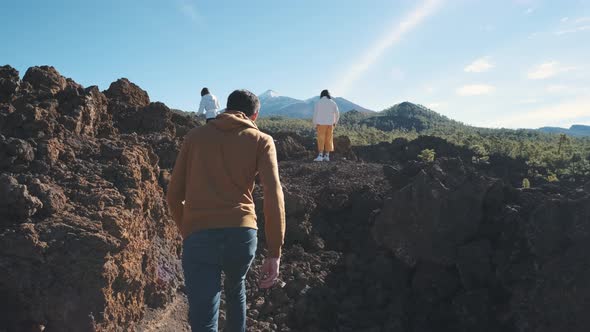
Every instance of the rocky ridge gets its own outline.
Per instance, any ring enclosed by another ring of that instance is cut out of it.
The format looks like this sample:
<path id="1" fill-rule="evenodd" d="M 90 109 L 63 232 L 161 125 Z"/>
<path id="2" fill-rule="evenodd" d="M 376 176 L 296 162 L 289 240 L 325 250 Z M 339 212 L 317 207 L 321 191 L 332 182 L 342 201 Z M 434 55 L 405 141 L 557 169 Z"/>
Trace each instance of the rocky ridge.
<path id="1" fill-rule="evenodd" d="M 174 123 L 173 114 L 162 103 L 150 103 L 147 93 L 125 79 L 116 82 L 104 93 L 94 86 L 86 88 L 62 76 L 52 67 L 30 67 L 21 81 L 16 70 L 6 66 L 0 68 L 0 152 L 2 156 L 0 182 L 0 265 L 5 272 L 0 278 L 0 326 L 10 331 L 19 331 L 29 325 L 43 325 L 47 331 L 123 330 L 141 318 L 146 307 L 161 307 L 170 301 L 176 289 L 183 281 L 177 258 L 182 246 L 175 227 L 168 215 L 159 181 L 163 175 L 159 164 L 170 163 L 164 151 L 174 144 L 174 132 L 187 132 L 182 123 Z"/>

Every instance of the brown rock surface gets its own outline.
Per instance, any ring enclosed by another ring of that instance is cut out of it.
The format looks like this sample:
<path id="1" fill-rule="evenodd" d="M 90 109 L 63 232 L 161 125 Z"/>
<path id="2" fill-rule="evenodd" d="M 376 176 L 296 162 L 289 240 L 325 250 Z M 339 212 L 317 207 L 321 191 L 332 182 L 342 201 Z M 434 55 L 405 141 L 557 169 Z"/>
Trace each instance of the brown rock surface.
<path id="1" fill-rule="evenodd" d="M 36 66 L 28 69 L 23 78 L 23 81 L 29 83 L 33 89 L 37 90 L 42 93 L 46 93 L 54 95 L 63 90 L 66 86 L 66 79 L 62 76 L 59 73 L 54 67 L 50 66 L 44 66 L 36 67 Z"/>
<path id="2" fill-rule="evenodd" d="M 121 136 L 117 134 L 108 108 L 109 99 L 94 86 L 86 89 L 63 77 L 52 67 L 32 67 L 23 80 L 31 85 L 32 90 L 19 90 L 13 97 L 13 112 L 1 114 L 6 121 L 0 122 L 0 171 L 0 264 L 3 272 L 0 276 L 0 308 L 0 327 L 16 332 L 25 324 L 41 324 L 48 331 L 128 330 L 141 318 L 147 307 L 159 308 L 171 301 L 182 278 L 177 256 L 180 249 L 180 241 L 173 222 L 169 219 L 158 180 L 160 173 L 158 158 L 146 141 L 135 136 Z M 155 105 L 162 113 L 167 109 Z"/>
<path id="3" fill-rule="evenodd" d="M 3 66 L 0 66 L 0 103 L 6 103 L 11 101 L 12 97 L 18 89 L 20 85 L 20 81 L 19 74 L 17 70 L 7 65 Z"/>
<path id="4" fill-rule="evenodd" d="M 122 78 L 110 84 L 109 90 L 104 91 L 104 93 L 110 100 L 130 105 L 135 106 L 141 107 L 146 106 L 150 103 L 149 97 L 146 91 L 142 90 L 139 86 L 131 82 L 126 78 Z"/>

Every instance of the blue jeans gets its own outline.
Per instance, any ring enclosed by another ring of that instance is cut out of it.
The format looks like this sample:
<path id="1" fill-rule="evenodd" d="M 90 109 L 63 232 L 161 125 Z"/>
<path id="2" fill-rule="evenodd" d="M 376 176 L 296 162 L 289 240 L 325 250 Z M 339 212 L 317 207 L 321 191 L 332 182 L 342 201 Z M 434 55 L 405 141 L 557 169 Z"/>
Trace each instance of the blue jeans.
<path id="1" fill-rule="evenodd" d="M 188 236 L 183 243 L 183 249 L 182 262 L 189 305 L 189 320 L 193 332 L 217 332 L 221 287 L 221 270 L 225 273 L 224 287 L 226 298 L 226 318 L 225 331 L 234 332 L 246 330 L 246 299 L 245 278 L 255 254 L 257 246 L 257 232 L 254 228 L 235 228 L 211 229 L 196 232 Z"/>

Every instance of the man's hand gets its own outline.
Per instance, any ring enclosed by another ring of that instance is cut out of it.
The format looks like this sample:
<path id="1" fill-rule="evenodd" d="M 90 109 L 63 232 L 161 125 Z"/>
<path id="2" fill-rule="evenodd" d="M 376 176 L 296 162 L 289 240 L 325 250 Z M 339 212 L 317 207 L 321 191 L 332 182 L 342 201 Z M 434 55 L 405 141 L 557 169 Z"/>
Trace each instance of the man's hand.
<path id="1" fill-rule="evenodd" d="M 270 257 L 265 259 L 262 268 L 262 275 L 259 284 L 260 288 L 266 289 L 272 287 L 276 282 L 279 275 L 280 258 L 274 258 Z"/>

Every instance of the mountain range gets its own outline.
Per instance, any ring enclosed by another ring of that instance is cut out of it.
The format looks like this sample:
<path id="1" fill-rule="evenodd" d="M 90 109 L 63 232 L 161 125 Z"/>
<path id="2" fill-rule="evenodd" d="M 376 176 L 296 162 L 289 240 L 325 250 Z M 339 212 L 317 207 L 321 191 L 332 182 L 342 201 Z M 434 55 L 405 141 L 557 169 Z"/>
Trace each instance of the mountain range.
<path id="1" fill-rule="evenodd" d="M 340 121 L 364 125 L 384 131 L 389 131 L 397 129 L 404 130 L 414 130 L 418 132 L 430 129 L 447 129 L 470 128 L 480 130 L 494 130 L 487 128 L 476 128 L 448 118 L 424 106 L 405 101 L 380 112 L 373 111 L 341 97 L 334 97 L 342 116 Z M 309 119 L 313 117 L 314 104 L 321 97 L 317 96 L 303 100 L 281 95 L 273 90 L 268 90 L 258 96 L 261 103 L 261 117 L 272 117 L 277 116 L 286 118 Z M 590 137 L 590 125 L 574 124 L 570 128 L 550 127 L 544 127 L 529 130 L 552 134 L 564 134 L 577 137 Z M 180 113 L 187 114 L 179 110 L 172 110 Z"/>
<path id="2" fill-rule="evenodd" d="M 313 111 L 314 103 L 319 99 L 319 95 L 305 100 L 296 99 L 287 96 L 283 96 L 272 90 L 269 90 L 258 96 L 261 103 L 261 117 L 280 116 L 290 118 L 311 118 L 313 115 Z M 352 102 L 342 97 L 333 97 L 341 113 L 345 113 L 354 110 L 363 113 L 375 113 L 375 112 Z"/>
<path id="3" fill-rule="evenodd" d="M 571 136 L 575 136 L 579 137 L 584 136 L 590 136 L 590 126 L 586 125 L 582 125 L 576 124 L 578 125 L 573 125 L 568 129 L 569 128 L 551 127 L 544 127 L 537 129 L 543 132 L 549 133 L 553 133 L 566 134 Z"/>
<path id="4" fill-rule="evenodd" d="M 455 128 L 464 127 L 465 125 L 457 121 L 450 119 L 443 115 L 431 110 L 424 106 L 406 101 L 395 105 L 381 112 L 370 114 L 358 114 L 355 112 L 343 115 L 343 121 L 351 120 L 360 124 L 375 128 L 383 131 L 400 130 L 413 130 L 420 132 L 430 129 L 441 128 L 447 128 L 451 127 Z"/>
<path id="5" fill-rule="evenodd" d="M 448 133 L 467 130 L 481 133 L 505 132 L 505 129 L 494 129 L 470 126 L 458 121 L 451 119 L 424 106 L 406 101 L 395 105 L 387 109 L 380 112 L 364 113 L 353 111 L 342 115 L 340 122 L 344 124 L 357 124 L 375 128 L 382 131 L 403 130 L 415 131 L 420 134 L 429 131 L 445 132 Z M 554 134 L 564 134 L 577 137 L 590 137 L 590 126 L 577 124 L 579 125 L 572 125 L 569 129 L 556 127 L 544 127 L 537 129 L 522 129 L 526 131 Z"/>

